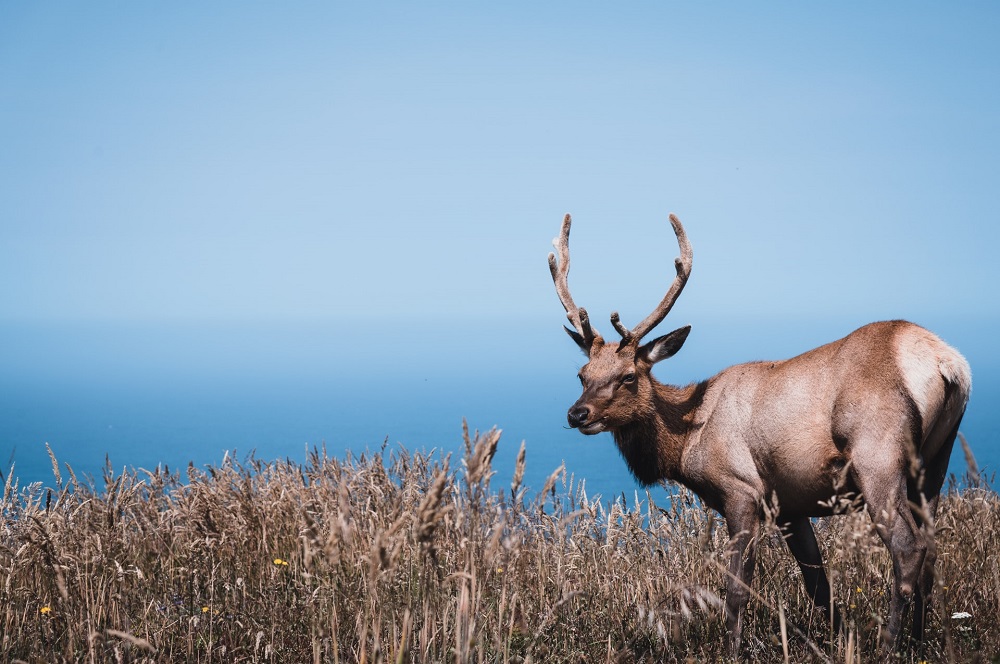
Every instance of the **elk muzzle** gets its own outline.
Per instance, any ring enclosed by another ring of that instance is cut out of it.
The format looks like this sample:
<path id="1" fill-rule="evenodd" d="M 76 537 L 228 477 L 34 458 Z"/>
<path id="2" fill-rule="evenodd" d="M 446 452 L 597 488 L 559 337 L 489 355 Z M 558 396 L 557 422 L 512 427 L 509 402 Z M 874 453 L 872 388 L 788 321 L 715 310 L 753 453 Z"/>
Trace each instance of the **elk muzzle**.
<path id="1" fill-rule="evenodd" d="M 605 430 L 603 418 L 593 419 L 593 413 L 590 407 L 577 401 L 569 410 L 567 416 L 567 420 L 570 427 L 579 429 L 583 433 L 587 435 L 591 435 L 599 433 Z"/>

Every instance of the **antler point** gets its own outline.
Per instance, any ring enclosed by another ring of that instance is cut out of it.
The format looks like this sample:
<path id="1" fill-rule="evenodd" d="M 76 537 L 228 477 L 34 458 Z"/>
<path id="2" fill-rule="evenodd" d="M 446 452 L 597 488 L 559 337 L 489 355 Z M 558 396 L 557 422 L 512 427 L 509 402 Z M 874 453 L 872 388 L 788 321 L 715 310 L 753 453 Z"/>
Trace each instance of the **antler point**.
<path id="1" fill-rule="evenodd" d="M 629 330 L 621 323 L 619 313 L 615 310 L 611 315 L 611 322 L 613 326 L 622 337 L 624 343 L 630 342 L 633 336 L 632 331 Z"/>

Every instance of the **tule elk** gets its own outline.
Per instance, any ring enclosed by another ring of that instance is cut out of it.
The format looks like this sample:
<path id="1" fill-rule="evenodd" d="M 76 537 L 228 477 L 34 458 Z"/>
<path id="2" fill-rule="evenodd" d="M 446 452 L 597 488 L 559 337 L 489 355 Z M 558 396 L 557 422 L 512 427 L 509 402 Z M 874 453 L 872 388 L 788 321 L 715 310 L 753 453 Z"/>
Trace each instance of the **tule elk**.
<path id="1" fill-rule="evenodd" d="M 861 498 L 891 556 L 894 580 L 884 648 L 899 646 L 904 610 L 913 605 L 911 637 L 920 641 L 934 580 L 935 550 L 932 524 L 955 438 L 972 388 L 969 365 L 959 353 L 926 329 L 905 321 L 873 322 L 838 340 L 784 361 L 737 364 L 702 382 L 682 387 L 662 384 L 651 375 L 653 365 L 676 354 L 690 333 L 689 325 L 642 344 L 642 339 L 665 318 L 689 279 L 693 253 L 681 222 L 672 214 L 670 220 L 680 248 L 675 279 L 657 308 L 633 329 L 626 328 L 615 311 L 610 320 L 622 340 L 606 341 L 592 326 L 585 309 L 576 306 L 568 288 L 570 215 L 566 215 L 549 264 L 555 287 L 572 327 L 565 330 L 589 358 L 579 373 L 584 392 L 568 411 L 568 424 L 587 435 L 608 431 L 636 479 L 646 485 L 669 480 L 685 485 L 725 518 L 731 543 L 725 606 L 730 651 L 737 655 L 755 561 L 756 541 L 766 506 L 777 506 L 774 515 L 800 568 L 808 594 L 839 629 L 840 617 L 832 604 L 830 586 L 809 517 L 832 514 L 838 496 Z"/>

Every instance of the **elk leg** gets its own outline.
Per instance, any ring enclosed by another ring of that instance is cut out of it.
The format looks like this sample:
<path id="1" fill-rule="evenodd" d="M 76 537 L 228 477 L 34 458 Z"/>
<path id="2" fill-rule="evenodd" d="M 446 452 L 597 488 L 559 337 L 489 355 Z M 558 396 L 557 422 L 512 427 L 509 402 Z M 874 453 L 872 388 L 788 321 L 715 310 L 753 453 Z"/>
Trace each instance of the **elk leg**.
<path id="1" fill-rule="evenodd" d="M 924 535 L 926 553 L 920 570 L 918 583 L 913 604 L 913 618 L 911 638 L 918 642 L 923 640 L 927 611 L 929 607 L 935 580 L 934 569 L 937 557 L 936 544 L 933 538 L 933 520 L 939 499 L 939 495 L 926 500 L 926 506 L 925 510 L 931 523 L 921 523 L 921 530 Z"/>
<path id="2" fill-rule="evenodd" d="M 730 541 L 731 553 L 729 560 L 726 590 L 726 620 L 730 653 L 737 658 L 741 643 L 743 615 L 750 596 L 750 587 L 754 570 L 756 550 L 756 539 L 759 527 L 759 502 L 749 497 L 742 497 L 737 501 L 726 505 L 725 514 Z"/>
<path id="3" fill-rule="evenodd" d="M 784 521 L 784 527 L 788 534 L 784 539 L 800 568 L 808 594 L 816 606 L 826 612 L 826 618 L 832 621 L 833 630 L 835 634 L 841 630 L 841 616 L 836 607 L 832 605 L 830 586 L 812 524 L 807 516 Z"/>
<path id="4" fill-rule="evenodd" d="M 926 616 L 930 603 L 935 581 L 934 569 L 937 556 L 937 549 L 934 537 L 934 523 L 941 490 L 947 475 L 948 462 L 950 458 L 953 445 L 958 432 L 957 423 L 935 458 L 926 465 L 922 490 L 914 484 L 910 489 L 909 500 L 918 507 L 926 502 L 925 506 L 915 514 L 928 549 L 921 568 L 919 581 L 914 601 L 914 609 L 912 631 L 912 639 L 919 641 L 923 640 Z"/>
<path id="5" fill-rule="evenodd" d="M 881 538 L 889 550 L 893 566 L 894 579 L 888 623 L 883 645 L 887 651 L 898 647 L 904 613 L 910 604 L 916 591 L 927 548 L 907 499 L 907 480 L 899 468 L 906 468 L 903 461 L 894 463 L 884 458 L 872 461 L 857 453 L 852 459 L 853 464 L 852 473 L 863 494 L 871 517 Z M 884 451 L 891 446 L 887 444 L 880 447 Z"/>
<path id="6" fill-rule="evenodd" d="M 887 533 L 881 537 L 889 549 L 893 564 L 894 580 L 886 642 L 888 647 L 899 647 L 903 617 L 917 589 L 920 574 L 926 554 L 926 546 L 921 536 L 907 501 L 901 497 L 905 495 L 905 484 L 900 481 L 899 491 L 893 505 L 888 506 L 879 513 L 878 517 Z"/>

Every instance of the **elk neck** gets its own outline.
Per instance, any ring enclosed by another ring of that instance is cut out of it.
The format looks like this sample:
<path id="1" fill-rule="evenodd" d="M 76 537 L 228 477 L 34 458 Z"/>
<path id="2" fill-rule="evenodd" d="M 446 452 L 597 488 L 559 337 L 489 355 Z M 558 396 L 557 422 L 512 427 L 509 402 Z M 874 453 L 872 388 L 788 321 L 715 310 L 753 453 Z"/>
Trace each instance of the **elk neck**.
<path id="1" fill-rule="evenodd" d="M 652 407 L 629 423 L 614 430 L 613 437 L 630 470 L 639 482 L 648 486 L 663 480 L 679 480 L 681 476 L 681 458 L 694 424 L 696 412 L 701 404 L 708 386 L 708 381 L 681 387 L 663 384 L 652 378 Z"/>

